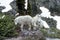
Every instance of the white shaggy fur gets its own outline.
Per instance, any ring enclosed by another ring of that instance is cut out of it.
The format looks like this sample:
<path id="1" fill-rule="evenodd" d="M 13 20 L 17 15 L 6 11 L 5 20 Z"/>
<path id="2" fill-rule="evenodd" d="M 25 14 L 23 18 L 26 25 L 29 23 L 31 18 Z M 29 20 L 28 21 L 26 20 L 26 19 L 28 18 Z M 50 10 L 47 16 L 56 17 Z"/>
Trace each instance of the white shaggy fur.
<path id="1" fill-rule="evenodd" d="M 21 31 L 23 31 L 23 27 L 24 25 L 28 25 L 29 26 L 29 30 L 31 30 L 32 18 L 31 16 L 27 15 L 23 16 L 17 16 L 19 17 L 15 18 L 14 23 L 15 21 L 15 25 L 20 24 L 21 24 L 20 28 L 21 26 Z"/>
<path id="2" fill-rule="evenodd" d="M 38 13 L 34 18 L 33 16 L 32 24 L 34 25 L 34 29 L 36 29 L 36 27 L 42 27 L 41 22 L 41 17 Z"/>
<path id="3" fill-rule="evenodd" d="M 17 19 L 16 17 L 14 21 L 16 26 L 18 23 L 22 26 L 19 27 L 21 27 L 21 31 L 23 31 L 23 27 L 24 25 L 28 25 L 29 26 L 29 30 L 31 30 L 31 25 L 33 25 L 33 29 L 36 30 L 36 28 L 40 27 L 41 28 L 43 26 L 41 20 L 42 20 L 40 15 L 38 14 L 34 17 L 32 17 L 28 15 L 22 16 L 18 16 Z"/>

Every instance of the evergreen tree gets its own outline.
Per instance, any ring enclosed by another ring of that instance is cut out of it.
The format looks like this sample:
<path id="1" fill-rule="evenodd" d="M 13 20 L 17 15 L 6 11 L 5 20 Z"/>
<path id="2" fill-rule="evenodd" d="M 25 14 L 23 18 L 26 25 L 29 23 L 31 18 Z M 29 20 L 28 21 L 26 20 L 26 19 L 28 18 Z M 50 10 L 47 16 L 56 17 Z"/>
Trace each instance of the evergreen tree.
<path id="1" fill-rule="evenodd" d="M 17 5 L 18 7 L 18 11 L 20 14 L 21 15 L 31 15 L 32 17 L 32 6 L 30 2 L 30 0 L 28 0 L 28 4 L 27 7 L 28 5 L 27 10 L 23 7 L 25 7 L 24 3 L 25 5 L 25 0 L 16 0 Z"/>
<path id="2" fill-rule="evenodd" d="M 36 1 L 34 0 L 28 0 L 28 6 L 27 13 L 32 16 L 35 16 L 37 14 L 37 10 Z"/>
<path id="3" fill-rule="evenodd" d="M 24 10 L 25 5 L 23 4 L 25 4 L 25 0 L 16 0 L 16 1 L 18 8 L 18 13 L 19 11 L 20 15 L 24 15 L 24 12 L 25 8 Z"/>
<path id="4" fill-rule="evenodd" d="M 28 1 L 28 5 L 27 10 L 27 14 L 32 16 L 32 7 L 29 1 L 29 0 Z"/>

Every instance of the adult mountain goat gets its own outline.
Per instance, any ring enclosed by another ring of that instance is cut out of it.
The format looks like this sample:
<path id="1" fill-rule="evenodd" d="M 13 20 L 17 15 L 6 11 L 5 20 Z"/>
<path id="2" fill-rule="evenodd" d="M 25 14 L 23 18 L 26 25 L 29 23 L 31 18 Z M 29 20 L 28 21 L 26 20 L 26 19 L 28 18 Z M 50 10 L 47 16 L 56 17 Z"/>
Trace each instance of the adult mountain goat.
<path id="1" fill-rule="evenodd" d="M 21 31 L 23 31 L 23 27 L 24 25 L 28 25 L 29 26 L 29 30 L 31 30 L 32 21 L 32 17 L 28 15 L 24 15 L 26 16 L 20 16 L 16 17 L 14 21 L 15 23 L 15 25 L 20 24 L 21 25 L 20 28 L 21 26 Z"/>
<path id="2" fill-rule="evenodd" d="M 50 28 L 48 24 L 43 20 L 42 21 L 41 15 L 37 14 L 34 18 L 33 16 L 33 21 L 32 22 L 35 27 L 36 30 L 36 26 L 38 28 L 42 28 L 42 27 L 46 28 Z"/>
<path id="3" fill-rule="evenodd" d="M 32 24 L 34 25 L 34 29 L 35 29 L 39 27 L 41 28 L 42 26 L 41 17 L 38 13 L 34 18 L 33 16 Z"/>
<path id="4" fill-rule="evenodd" d="M 29 30 L 31 30 L 32 25 L 33 27 L 33 29 L 36 30 L 36 28 L 41 27 L 42 27 L 42 25 L 41 18 L 39 14 L 35 15 L 37 16 L 32 17 L 28 15 L 23 16 L 19 16 L 15 18 L 14 23 L 15 21 L 15 25 L 20 24 L 21 25 L 20 28 L 21 26 L 21 31 L 23 31 L 23 27 L 24 25 L 28 25 L 29 26 Z"/>

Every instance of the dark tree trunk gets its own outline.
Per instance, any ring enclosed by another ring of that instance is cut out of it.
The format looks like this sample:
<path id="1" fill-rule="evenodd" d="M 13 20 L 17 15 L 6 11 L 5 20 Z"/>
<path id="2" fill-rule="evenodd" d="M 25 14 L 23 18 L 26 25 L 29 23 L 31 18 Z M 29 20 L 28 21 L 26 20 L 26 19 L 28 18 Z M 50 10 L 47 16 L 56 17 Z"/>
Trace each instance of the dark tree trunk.
<path id="1" fill-rule="evenodd" d="M 25 8 L 23 7 L 25 7 L 24 3 L 25 5 L 25 0 L 16 0 L 17 4 L 18 10 L 17 12 L 21 14 L 19 15 L 25 15 L 25 14 L 24 11 L 25 13 Z"/>

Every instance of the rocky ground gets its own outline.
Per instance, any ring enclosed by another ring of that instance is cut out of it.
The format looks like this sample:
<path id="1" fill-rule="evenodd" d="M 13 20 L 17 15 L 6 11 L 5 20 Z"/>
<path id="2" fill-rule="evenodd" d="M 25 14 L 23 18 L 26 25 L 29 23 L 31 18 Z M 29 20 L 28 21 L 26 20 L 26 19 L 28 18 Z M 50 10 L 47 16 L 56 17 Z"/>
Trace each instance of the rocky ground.
<path id="1" fill-rule="evenodd" d="M 8 38 L 4 40 L 45 40 L 45 38 L 42 33 L 43 32 L 38 31 L 40 30 L 34 31 L 29 31 L 25 30 L 21 32 L 20 32 L 19 36 L 14 38 Z"/>

